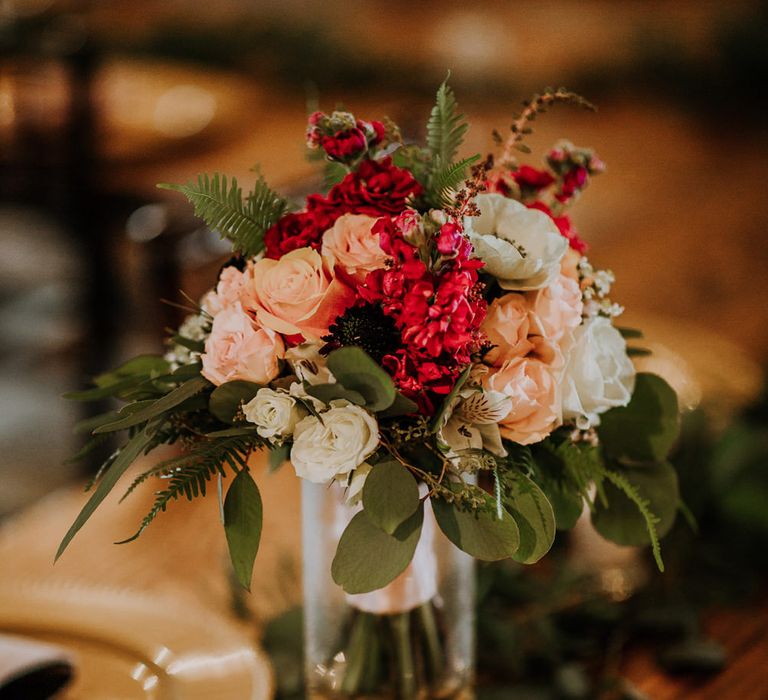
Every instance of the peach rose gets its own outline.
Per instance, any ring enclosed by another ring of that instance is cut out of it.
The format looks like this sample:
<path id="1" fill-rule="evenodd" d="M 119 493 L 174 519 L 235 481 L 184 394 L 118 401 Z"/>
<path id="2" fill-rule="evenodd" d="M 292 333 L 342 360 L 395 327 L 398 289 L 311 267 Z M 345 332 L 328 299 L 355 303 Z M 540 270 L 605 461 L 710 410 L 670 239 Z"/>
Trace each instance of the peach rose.
<path id="1" fill-rule="evenodd" d="M 578 266 L 582 256 L 571 248 L 569 248 L 563 258 L 560 267 L 561 274 L 579 283 L 579 275 Z"/>
<path id="2" fill-rule="evenodd" d="M 503 437 L 523 445 L 540 442 L 562 423 L 561 412 L 561 400 L 556 371 L 552 366 L 534 358 L 515 358 L 506 362 L 496 370 L 492 370 L 486 381 L 487 388 L 505 395 L 511 399 L 512 407 L 509 413 L 499 423 L 500 431 Z"/>
<path id="3" fill-rule="evenodd" d="M 572 338 L 573 331 L 581 324 L 583 307 L 582 296 L 578 283 L 574 280 L 561 274 L 549 286 L 527 294 L 529 302 L 540 323 L 546 338 L 557 343 L 562 347 L 566 346 Z"/>
<path id="4" fill-rule="evenodd" d="M 245 380 L 263 384 L 276 377 L 279 371 L 278 359 L 284 356 L 284 347 L 282 338 L 271 329 L 263 327 L 244 311 L 239 301 L 222 309 L 215 315 L 210 333 L 205 343 L 205 352 L 201 355 L 202 365 L 201 374 L 217 386 L 232 380 Z"/>
<path id="5" fill-rule="evenodd" d="M 329 268 L 325 266 L 319 253 L 309 248 L 299 248 L 284 255 L 279 259 L 262 259 L 253 266 L 251 273 L 255 298 L 254 309 L 261 324 L 278 332 L 289 335 L 301 334 L 308 340 L 317 340 L 327 333 L 329 325 L 355 301 L 355 293 L 350 287 L 334 276 Z"/>
<path id="6" fill-rule="evenodd" d="M 239 301 L 245 310 L 252 306 L 253 300 L 252 280 L 246 271 L 241 271 L 236 267 L 232 265 L 226 267 L 221 271 L 216 288 L 207 293 L 200 304 L 210 315 L 215 316 L 223 309 Z"/>
<path id="7" fill-rule="evenodd" d="M 321 253 L 330 269 L 339 264 L 348 274 L 354 276 L 359 282 L 363 282 L 368 272 L 383 267 L 388 257 L 379 244 L 379 234 L 372 234 L 371 230 L 377 219 L 363 215 L 345 214 L 338 218 L 333 227 L 324 233 Z"/>
<path id="8" fill-rule="evenodd" d="M 531 321 L 529 305 L 525 295 L 517 293 L 509 293 L 494 300 L 489 307 L 482 328 L 491 343 L 495 346 L 484 357 L 485 361 L 494 366 L 500 366 L 506 361 L 516 357 L 523 357 L 532 350 L 532 345 L 527 338 L 531 330 Z"/>

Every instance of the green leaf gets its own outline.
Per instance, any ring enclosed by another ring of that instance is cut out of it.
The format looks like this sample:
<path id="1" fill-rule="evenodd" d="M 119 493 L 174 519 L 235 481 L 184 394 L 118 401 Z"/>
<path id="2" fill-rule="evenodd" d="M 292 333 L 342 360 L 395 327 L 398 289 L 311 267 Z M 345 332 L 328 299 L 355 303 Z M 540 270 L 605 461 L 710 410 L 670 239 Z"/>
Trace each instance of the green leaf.
<path id="1" fill-rule="evenodd" d="M 312 385 L 305 381 L 304 386 L 306 393 L 327 405 L 333 400 L 340 399 L 344 399 L 359 406 L 365 406 L 366 402 L 364 398 L 359 392 L 348 389 L 338 382 L 334 383 Z"/>
<path id="2" fill-rule="evenodd" d="M 224 502 L 224 527 L 231 560 L 237 579 L 243 587 L 249 590 L 255 558 L 258 551 L 262 527 L 262 502 L 258 487 L 247 470 L 242 470 L 236 476 L 227 492 Z"/>
<path id="3" fill-rule="evenodd" d="M 637 375 L 635 389 L 630 402 L 626 407 L 614 408 L 603 415 L 598 431 L 605 453 L 611 457 L 642 462 L 659 462 L 664 460 L 679 435 L 679 417 L 677 397 L 673 389 L 661 378 L 653 374 L 641 373 Z"/>
<path id="4" fill-rule="evenodd" d="M 643 338 L 643 332 L 638 329 L 627 327 L 617 327 L 618 332 L 619 331 L 623 338 L 628 339 Z"/>
<path id="5" fill-rule="evenodd" d="M 427 145 L 435 160 L 443 166 L 452 162 L 462 142 L 468 126 L 464 115 L 458 112 L 458 106 L 453 91 L 447 84 L 447 77 L 437 91 L 436 102 L 431 112 L 427 125 Z"/>
<path id="6" fill-rule="evenodd" d="M 679 494 L 677 474 L 668 462 L 605 471 L 607 481 L 603 484 L 607 505 L 603 505 L 598 498 L 591 520 L 598 532 L 608 539 L 620 545 L 641 546 L 654 543 L 656 536 L 663 537 L 671 528 L 678 510 Z"/>
<path id="7" fill-rule="evenodd" d="M 498 520 L 492 500 L 489 496 L 485 509 L 476 512 L 460 510 L 453 503 L 449 503 L 440 497 L 434 496 L 431 501 L 434 513 L 439 527 L 450 541 L 460 549 L 478 559 L 489 561 L 494 561 L 511 557 L 515 554 L 520 544 L 520 535 L 516 522 L 509 513 L 503 512 L 502 518 Z"/>
<path id="8" fill-rule="evenodd" d="M 418 411 L 418 406 L 416 403 L 399 392 L 396 392 L 395 399 L 393 403 L 386 409 L 379 412 L 379 416 L 383 418 L 390 417 L 395 417 L 413 414 Z"/>
<path id="9" fill-rule="evenodd" d="M 400 525 L 412 515 L 420 504 L 418 486 L 414 478 L 408 470 L 398 462 L 393 460 L 376 464 L 366 478 L 362 493 L 363 506 L 369 520 L 391 536 Z"/>
<path id="10" fill-rule="evenodd" d="M 117 457 L 99 482 L 96 488 L 87 502 L 64 537 L 56 553 L 55 561 L 61 556 L 72 539 L 90 517 L 98 506 L 111 491 L 127 469 L 144 450 L 152 439 L 152 435 L 145 431 L 135 434 L 122 449 Z"/>
<path id="11" fill-rule="evenodd" d="M 194 340 L 177 334 L 172 337 L 172 342 L 176 345 L 184 347 L 193 352 L 203 352 L 205 344 L 203 340 Z"/>
<path id="12" fill-rule="evenodd" d="M 451 391 L 442 402 L 440 409 L 435 416 L 430 426 L 431 432 L 435 433 L 440 429 L 446 412 L 462 387 L 468 378 L 471 370 L 471 365 L 468 365 L 459 376 Z"/>
<path id="13" fill-rule="evenodd" d="M 442 164 L 433 171 L 430 178 L 426 196 L 427 200 L 436 207 L 447 207 L 452 204 L 454 191 L 466 180 L 467 169 L 480 159 L 480 154 L 475 154 L 456 163 L 450 164 Z"/>
<path id="14" fill-rule="evenodd" d="M 243 199 L 242 192 L 234 176 L 229 184 L 226 176 L 215 173 L 211 176 L 204 174 L 198 175 L 197 182 L 192 181 L 184 185 L 161 183 L 157 187 L 178 191 L 185 195 L 194 206 L 195 214 L 204 220 L 208 226 L 233 242 L 233 248 L 247 257 L 251 257 L 261 252 L 264 247 L 264 234 L 285 212 L 287 208 L 286 201 L 269 188 L 263 178 L 259 178 L 251 192 Z"/>
<path id="15" fill-rule="evenodd" d="M 93 432 L 97 434 L 116 431 L 139 425 L 174 408 L 201 391 L 210 384 L 205 378 L 198 376 L 187 381 L 156 401 L 143 405 L 141 410 L 134 411 L 116 421 L 97 427 Z"/>
<path id="16" fill-rule="evenodd" d="M 354 516 L 341 536 L 331 568 L 334 581 L 350 594 L 365 593 L 382 588 L 391 582 L 404 571 L 412 559 L 421 534 L 424 512 L 421 503 L 412 516 L 399 527 L 393 535 L 389 535 L 372 522 L 363 510 Z"/>
<path id="17" fill-rule="evenodd" d="M 327 366 L 334 376 L 345 388 L 359 393 L 365 399 L 365 407 L 372 412 L 383 411 L 392 405 L 396 396 L 396 390 L 393 382 L 389 375 L 368 355 L 361 348 L 354 346 L 337 349 L 328 355 Z"/>
<path id="18" fill-rule="evenodd" d="M 79 401 L 94 401 L 118 395 L 122 392 L 133 387 L 144 379 L 138 380 L 134 377 L 128 377 L 111 383 L 81 391 L 68 392 L 63 395 L 64 399 Z"/>
<path id="19" fill-rule="evenodd" d="M 290 444 L 284 444 L 273 448 L 269 452 L 268 457 L 269 469 L 270 473 L 277 471 L 290 457 Z"/>
<path id="20" fill-rule="evenodd" d="M 555 517 L 552 506 L 543 491 L 530 479 L 522 473 L 509 471 L 501 475 L 503 486 L 502 502 L 505 508 L 514 519 L 518 527 L 520 535 L 520 546 L 512 557 L 517 561 L 527 564 L 535 563 L 547 553 L 553 544 L 555 535 Z"/>
<path id="21" fill-rule="evenodd" d="M 225 423 L 232 423 L 242 404 L 248 402 L 255 397 L 262 385 L 243 380 L 235 380 L 219 385 L 212 393 L 209 400 L 209 410 L 216 418 Z"/>
<path id="22" fill-rule="evenodd" d="M 114 369 L 99 375 L 94 379 L 94 383 L 99 386 L 103 386 L 114 382 L 121 378 L 128 377 L 146 377 L 155 376 L 168 371 L 169 365 L 168 361 L 159 355 L 146 354 L 134 357 Z"/>

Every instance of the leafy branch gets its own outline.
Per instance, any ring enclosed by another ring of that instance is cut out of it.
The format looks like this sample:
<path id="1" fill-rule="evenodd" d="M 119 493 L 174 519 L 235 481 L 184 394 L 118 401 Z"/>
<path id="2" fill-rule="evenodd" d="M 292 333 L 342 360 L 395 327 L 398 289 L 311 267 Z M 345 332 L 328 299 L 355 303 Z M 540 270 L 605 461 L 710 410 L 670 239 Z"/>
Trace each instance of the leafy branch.
<path id="1" fill-rule="evenodd" d="M 264 234 L 287 210 L 287 202 L 270 188 L 262 177 L 258 179 L 252 191 L 243 198 L 242 190 L 234 176 L 228 181 L 226 176 L 215 173 L 211 175 L 205 174 L 198 175 L 197 181 L 191 181 L 185 185 L 162 183 L 159 188 L 182 192 L 194 206 L 195 215 L 203 219 L 208 226 L 232 242 L 234 250 L 247 257 L 252 257 L 262 251 L 264 246 Z"/>
<path id="2" fill-rule="evenodd" d="M 513 151 L 516 150 L 525 153 L 531 153 L 530 149 L 522 142 L 526 136 L 532 133 L 531 123 L 536 119 L 538 115 L 546 112 L 552 105 L 560 103 L 573 104 L 591 111 L 596 111 L 595 106 L 581 96 L 562 87 L 561 87 L 556 89 L 547 88 L 542 92 L 523 102 L 524 108 L 520 113 L 516 114 L 510 129 L 512 133 L 505 142 L 500 160 L 503 165 L 508 165 L 515 162 Z M 494 137 L 498 144 L 503 144 L 504 140 L 498 132 L 494 132 Z"/>
<path id="3" fill-rule="evenodd" d="M 228 439 L 201 443 L 196 449 L 179 457 L 158 464 L 137 477 L 128 489 L 123 498 L 130 494 L 137 486 L 152 476 L 167 474 L 168 486 L 156 493 L 154 503 L 151 509 L 143 519 L 136 534 L 117 543 L 122 544 L 136 540 L 160 512 L 164 512 L 170 503 L 179 499 L 183 496 L 190 500 L 200 495 L 205 495 L 208 481 L 218 474 L 226 475 L 225 465 L 229 465 L 236 473 L 247 468 L 247 460 L 253 448 L 253 441 L 239 437 L 234 437 Z"/>

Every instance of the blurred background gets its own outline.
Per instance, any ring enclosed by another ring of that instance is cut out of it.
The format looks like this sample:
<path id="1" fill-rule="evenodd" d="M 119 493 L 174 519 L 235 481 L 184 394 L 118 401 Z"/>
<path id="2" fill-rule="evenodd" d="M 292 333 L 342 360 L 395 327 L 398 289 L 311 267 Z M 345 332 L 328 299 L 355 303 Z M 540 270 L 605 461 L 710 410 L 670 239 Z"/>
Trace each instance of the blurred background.
<path id="1" fill-rule="evenodd" d="M 594 148 L 609 166 L 573 210 L 576 225 L 592 246 L 593 262 L 613 268 L 618 280 L 615 297 L 628 307 L 625 325 L 641 326 L 689 408 L 704 402 L 721 423 L 757 394 L 768 355 L 768 213 L 765 196 L 768 92 L 768 6 L 765 2 L 696 0 L 520 0 L 513 2 L 282 0 L 218 0 L 214 4 L 174 0 L 0 0 L 0 329 L 0 517 L 19 511 L 55 488 L 84 476 L 82 468 L 62 463 L 79 445 L 70 428 L 86 409 L 58 398 L 105 368 L 136 353 L 162 351 L 163 328 L 178 322 L 177 311 L 157 299 L 181 300 L 180 289 L 195 298 L 210 285 L 227 249 L 202 226 L 179 196 L 155 189 L 156 182 L 184 182 L 199 172 L 221 170 L 249 182 L 256 163 L 273 187 L 297 195 L 319 185 L 318 167 L 305 160 L 303 137 L 307 109 L 345 106 L 363 118 L 392 117 L 409 137 L 421 136 L 436 88 L 450 69 L 451 82 L 472 124 L 465 150 L 490 151 L 492 128 L 504 132 L 521 100 L 548 85 L 566 85 L 599 105 L 597 115 L 563 106 L 542 118 L 530 142 L 534 164 L 559 137 Z"/>

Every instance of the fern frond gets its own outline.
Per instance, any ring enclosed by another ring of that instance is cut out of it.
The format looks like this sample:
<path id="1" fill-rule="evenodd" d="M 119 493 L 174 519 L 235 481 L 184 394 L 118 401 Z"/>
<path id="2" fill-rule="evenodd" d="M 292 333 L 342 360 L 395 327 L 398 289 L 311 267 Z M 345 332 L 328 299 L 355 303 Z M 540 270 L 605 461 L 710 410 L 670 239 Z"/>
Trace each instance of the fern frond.
<path id="1" fill-rule="evenodd" d="M 456 163 L 439 166 L 432 174 L 428 190 L 428 201 L 437 208 L 444 208 L 450 206 L 453 202 L 453 196 L 457 188 L 465 181 L 467 169 L 480 159 L 480 154 L 475 154 Z"/>
<path id="2" fill-rule="evenodd" d="M 253 440 L 240 437 L 234 437 L 228 439 L 205 442 L 192 451 L 179 457 L 162 462 L 138 476 L 130 486 L 123 498 L 130 494 L 137 486 L 153 476 L 165 476 L 168 480 L 167 487 L 155 493 L 155 500 L 151 509 L 143 519 L 136 533 L 118 544 L 128 543 L 138 538 L 160 512 L 164 512 L 170 503 L 179 499 L 183 496 L 190 500 L 200 495 L 205 495 L 208 481 L 218 474 L 226 475 L 225 465 L 229 464 L 235 472 L 247 467 L 247 459 L 254 446 Z"/>
<path id="3" fill-rule="evenodd" d="M 429 150 L 439 167 L 446 166 L 452 162 L 462 142 L 469 125 L 466 121 L 465 116 L 458 112 L 458 105 L 453 91 L 447 84 L 447 78 L 437 91 L 436 102 L 431 112 L 427 125 L 427 143 Z"/>
<path id="4" fill-rule="evenodd" d="M 215 173 L 211 175 L 205 174 L 198 175 L 197 182 L 191 181 L 185 185 L 163 183 L 157 187 L 182 192 L 194 206 L 195 215 L 203 219 L 208 226 L 232 242 L 234 250 L 247 257 L 252 257 L 262 251 L 264 246 L 264 232 L 285 213 L 287 206 L 286 201 L 269 188 L 263 178 L 258 179 L 252 191 L 243 199 L 242 191 L 235 177 L 228 181 L 226 176 Z"/>
<path id="5" fill-rule="evenodd" d="M 624 475 L 609 469 L 601 469 L 602 476 L 623 493 L 629 500 L 633 502 L 644 519 L 649 536 L 653 554 L 659 571 L 664 572 L 664 564 L 662 559 L 660 542 L 656 526 L 661 521 L 650 509 L 650 502 L 642 497 L 637 489 Z"/>

